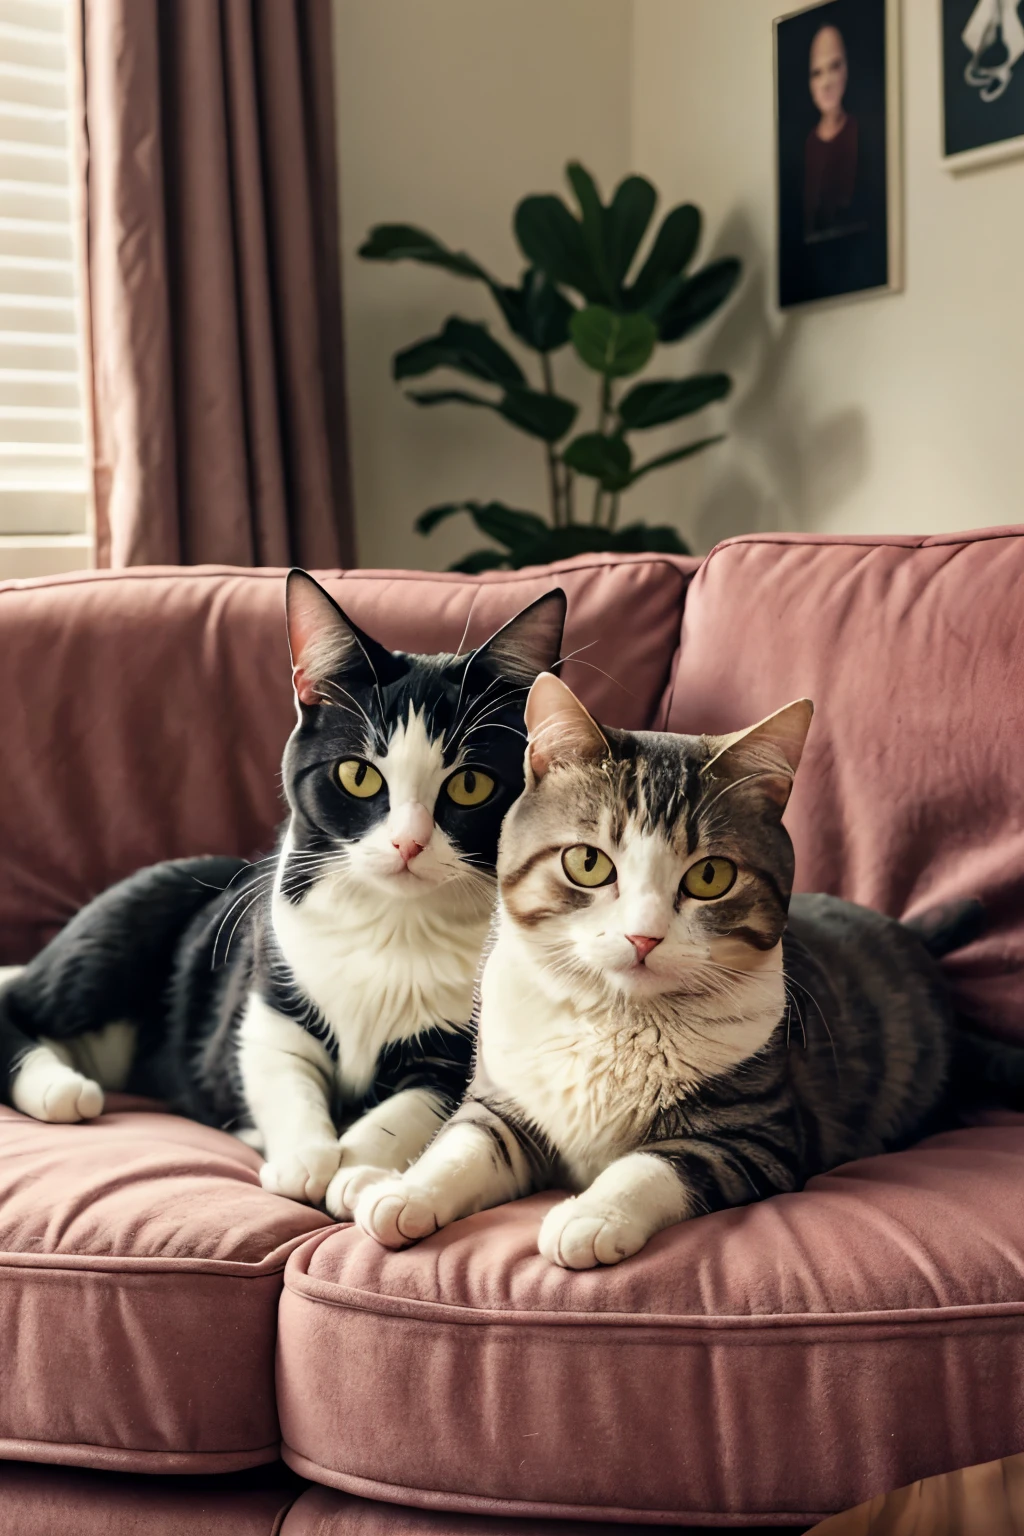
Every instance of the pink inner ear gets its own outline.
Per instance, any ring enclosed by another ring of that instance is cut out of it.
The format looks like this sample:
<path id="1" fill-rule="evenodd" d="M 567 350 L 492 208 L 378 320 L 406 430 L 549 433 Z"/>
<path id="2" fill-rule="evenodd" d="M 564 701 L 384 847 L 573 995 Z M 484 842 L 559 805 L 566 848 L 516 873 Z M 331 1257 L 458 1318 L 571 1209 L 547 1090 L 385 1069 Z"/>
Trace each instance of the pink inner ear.
<path id="1" fill-rule="evenodd" d="M 293 685 L 297 696 L 302 705 L 315 706 L 321 702 L 321 695 L 312 681 L 301 666 L 296 666 L 293 671 Z"/>

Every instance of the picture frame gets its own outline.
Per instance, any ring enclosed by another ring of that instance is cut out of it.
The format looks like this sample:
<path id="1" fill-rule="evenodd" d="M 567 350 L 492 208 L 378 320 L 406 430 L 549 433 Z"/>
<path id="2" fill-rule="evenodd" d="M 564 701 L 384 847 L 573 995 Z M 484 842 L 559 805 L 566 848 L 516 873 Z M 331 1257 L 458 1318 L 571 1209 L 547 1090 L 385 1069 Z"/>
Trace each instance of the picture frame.
<path id="1" fill-rule="evenodd" d="M 1024 155 L 1024 18 L 1017 0 L 937 0 L 941 55 L 940 104 L 940 163 L 955 174 Z"/>
<path id="2" fill-rule="evenodd" d="M 773 21 L 775 206 L 775 301 L 780 312 L 900 292 L 903 286 L 903 213 L 900 0 L 809 0 Z"/>

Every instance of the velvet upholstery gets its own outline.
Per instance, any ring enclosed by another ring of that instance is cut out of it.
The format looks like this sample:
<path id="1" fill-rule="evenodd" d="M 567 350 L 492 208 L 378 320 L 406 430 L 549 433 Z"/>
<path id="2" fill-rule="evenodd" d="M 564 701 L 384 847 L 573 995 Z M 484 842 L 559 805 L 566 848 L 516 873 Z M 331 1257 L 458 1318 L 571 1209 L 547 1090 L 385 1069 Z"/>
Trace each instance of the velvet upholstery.
<path id="1" fill-rule="evenodd" d="M 312 1486 L 301 1495 L 286 1516 L 280 1536 L 596 1536 L 602 1528 L 592 1523 L 570 1520 L 506 1517 L 417 1509 L 353 1497 L 322 1486 Z M 797 1527 L 757 1527 L 759 1536 L 799 1536 Z M 618 1524 L 610 1529 L 617 1536 L 638 1536 L 651 1527 Z M 695 1536 L 695 1527 L 659 1526 L 666 1536 Z"/>
<path id="2" fill-rule="evenodd" d="M 694 1220 L 658 1235 L 640 1255 L 612 1269 L 572 1274 L 549 1264 L 536 1252 L 538 1227 L 554 1196 L 541 1195 L 458 1222 L 409 1251 L 390 1253 L 353 1228 L 319 1234 L 293 1252 L 286 1270 L 278 1349 L 278 1401 L 287 1462 L 303 1475 L 357 1494 L 428 1507 L 535 1516 L 720 1524 L 807 1522 L 916 1477 L 1005 1455 L 1020 1447 L 1024 1422 L 1024 1123 L 961 1129 L 901 1153 L 846 1165 L 795 1194 Z"/>
<path id="3" fill-rule="evenodd" d="M 278 1435 L 273 1378 L 277 1308 L 286 1258 L 298 1240 L 330 1222 L 325 1214 L 264 1192 L 258 1182 L 259 1157 L 231 1136 L 125 1100 L 121 1110 L 114 1109 L 91 1124 L 45 1125 L 0 1107 L 0 1458 L 158 1473 L 228 1471 L 278 1459 Z"/>
<path id="4" fill-rule="evenodd" d="M 5 721 L 4 768 L 12 792 L 0 797 L 0 964 L 24 961 L 85 902 L 119 878 L 160 859 L 214 851 L 251 856 L 268 853 L 283 812 L 278 790 L 281 750 L 295 720 L 283 613 L 284 571 L 201 568 L 131 570 L 0 584 L 0 717 Z M 593 557 L 541 571 L 503 573 L 486 579 L 407 572 L 327 574 L 326 585 L 358 623 L 391 647 L 431 651 L 478 643 L 530 602 L 560 582 L 570 598 L 563 654 L 578 653 L 563 669 L 567 681 L 610 723 L 639 726 L 649 723 L 669 676 L 678 638 L 684 587 L 697 562 L 667 557 Z"/>
<path id="5" fill-rule="evenodd" d="M 988 909 L 985 935 L 945 963 L 960 1007 L 982 1027 L 1024 1042 L 1021 971 L 1024 966 L 1024 798 L 1020 763 L 1024 729 L 1024 537 L 1021 530 L 1003 529 L 916 539 L 858 539 L 776 535 L 728 541 L 708 557 L 687 596 L 679 659 L 663 714 L 672 731 L 731 730 L 751 723 L 796 697 L 811 696 L 816 712 L 786 818 L 797 852 L 797 889 L 829 891 L 899 917 L 963 895 L 980 896 Z"/>
<path id="6" fill-rule="evenodd" d="M 1024 1450 L 1024 1128 L 1014 1117 L 949 1133 L 909 1151 L 836 1169 L 803 1192 L 672 1229 L 617 1270 L 575 1275 L 547 1267 L 534 1251 L 546 1195 L 469 1219 L 402 1255 L 258 1188 L 256 1156 L 225 1135 L 123 1101 L 92 1126 L 50 1127 L 0 1113 L 0 1460 L 182 1473 L 180 1500 L 195 1496 L 189 1475 L 269 1461 L 278 1453 L 278 1409 L 289 1464 L 327 1487 L 304 1494 L 286 1515 L 285 1536 L 389 1536 L 402 1531 L 472 1536 L 585 1522 L 738 1528 L 808 1523 L 904 1483 Z M 570 595 L 565 676 L 603 720 L 687 730 L 736 728 L 807 692 L 818 708 L 790 811 L 799 887 L 830 889 L 902 916 L 949 897 L 981 893 L 990 913 L 986 934 L 946 962 L 959 1004 L 981 1027 L 1021 1038 L 1024 866 L 1018 762 L 1024 715 L 1020 621 L 1024 536 L 1004 530 L 941 539 L 747 538 L 724 544 L 702 565 L 662 557 L 586 558 L 555 568 L 483 577 L 357 572 L 327 578 L 352 616 L 391 645 L 428 649 L 477 640 L 558 580 Z M 96 573 L 0 586 L 0 699 L 7 792 L 0 800 L 0 961 L 25 959 L 84 899 L 143 862 L 191 852 L 265 852 L 280 814 L 275 764 L 292 718 L 281 612 L 282 572 L 206 569 Z M 109 1531 L 162 1531 L 156 1511 L 129 1515 L 138 1480 L 105 1479 Z M 211 1536 L 261 1531 L 239 1504 L 237 1525 L 210 1526 Z M 20 1470 L 22 1509 L 34 1509 L 30 1471 Z"/>
<path id="7" fill-rule="evenodd" d="M 304 1486 L 277 1465 L 255 1474 L 181 1478 L 77 1470 L 72 1468 L 0 1462 L 0 1536 L 125 1536 L 281 1536 L 284 1519 Z"/>

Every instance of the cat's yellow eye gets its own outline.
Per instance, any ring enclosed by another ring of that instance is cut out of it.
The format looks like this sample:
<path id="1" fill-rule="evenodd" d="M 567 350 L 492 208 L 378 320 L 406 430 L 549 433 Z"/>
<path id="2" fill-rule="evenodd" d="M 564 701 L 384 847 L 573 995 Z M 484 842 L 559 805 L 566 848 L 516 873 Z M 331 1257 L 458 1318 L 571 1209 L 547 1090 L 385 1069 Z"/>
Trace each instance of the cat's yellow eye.
<path id="1" fill-rule="evenodd" d="M 455 774 L 446 782 L 445 789 L 450 799 L 461 807 L 477 807 L 486 802 L 492 795 L 496 786 L 494 778 L 479 769 L 466 769 Z"/>
<path id="2" fill-rule="evenodd" d="M 697 899 L 704 900 L 716 899 L 726 894 L 734 885 L 737 875 L 737 866 L 731 861 L 724 858 L 707 858 L 693 865 L 683 876 L 682 887 L 687 894 Z"/>
<path id="3" fill-rule="evenodd" d="M 565 850 L 562 855 L 562 864 L 565 874 L 572 883 L 585 888 L 594 888 L 612 883 L 616 877 L 615 866 L 605 853 L 594 847 L 587 845 L 576 845 Z"/>
<path id="4" fill-rule="evenodd" d="M 339 763 L 337 770 L 338 781 L 345 792 L 355 798 L 364 799 L 371 799 L 380 792 L 384 783 L 382 776 L 374 766 L 362 759 L 347 759 Z"/>

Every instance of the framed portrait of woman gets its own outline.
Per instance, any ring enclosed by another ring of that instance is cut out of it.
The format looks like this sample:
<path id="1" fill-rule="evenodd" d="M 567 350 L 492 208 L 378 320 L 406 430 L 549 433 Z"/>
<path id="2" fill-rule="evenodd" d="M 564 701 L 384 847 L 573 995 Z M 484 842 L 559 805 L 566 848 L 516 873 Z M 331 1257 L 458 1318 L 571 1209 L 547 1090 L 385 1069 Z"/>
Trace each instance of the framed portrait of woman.
<path id="1" fill-rule="evenodd" d="M 899 102 L 899 0 L 818 0 L 774 21 L 777 208 L 777 297 L 780 308 L 898 290 L 902 285 L 901 120 Z"/>

